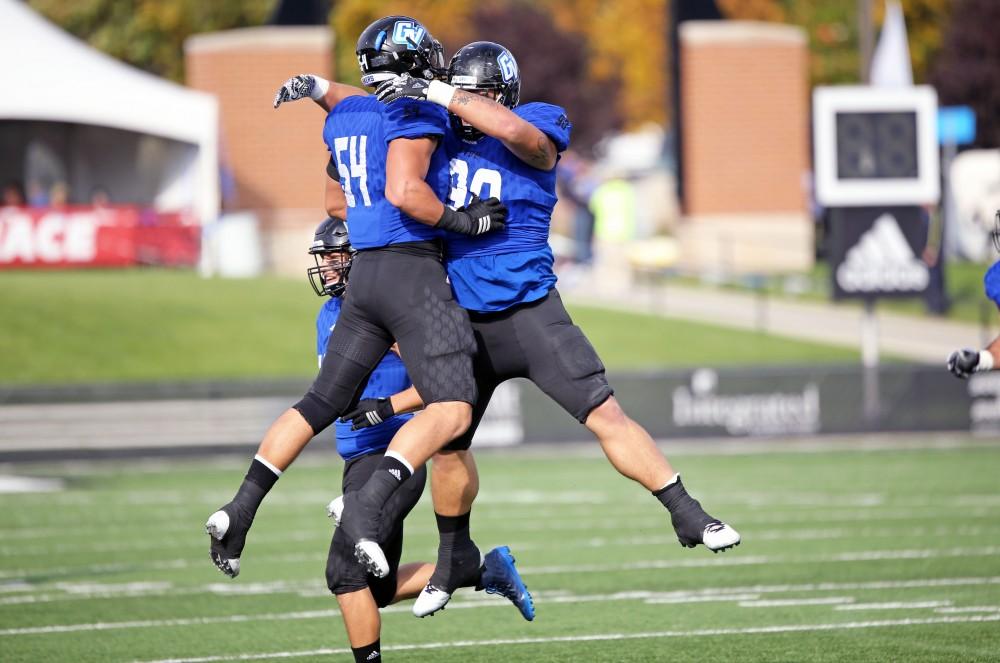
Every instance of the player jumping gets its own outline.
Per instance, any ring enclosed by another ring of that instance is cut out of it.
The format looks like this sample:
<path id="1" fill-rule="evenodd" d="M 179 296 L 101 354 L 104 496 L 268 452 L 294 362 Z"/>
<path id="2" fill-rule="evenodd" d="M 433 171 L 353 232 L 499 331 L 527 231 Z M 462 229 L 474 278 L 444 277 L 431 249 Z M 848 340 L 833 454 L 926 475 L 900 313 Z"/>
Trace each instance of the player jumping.
<path id="1" fill-rule="evenodd" d="M 646 487 L 668 510 L 680 543 L 691 548 L 700 543 L 716 553 L 741 543 L 738 531 L 708 514 L 686 491 L 679 476 L 643 428 L 624 413 L 606 379 L 604 365 L 580 328 L 574 325 L 558 294 L 548 236 L 552 210 L 555 204 L 555 168 L 559 155 L 568 145 L 571 126 L 562 108 L 541 102 L 519 105 L 520 77 L 516 61 L 506 48 L 491 42 L 475 42 L 459 50 L 449 65 L 449 83 L 403 75 L 384 82 L 375 93 L 391 107 L 409 100 L 428 100 L 452 112 L 452 130 L 445 139 L 453 177 L 449 203 L 458 208 L 485 195 L 499 198 L 509 209 L 508 225 L 499 232 L 479 238 L 451 236 L 446 238 L 446 266 L 456 300 L 469 311 L 479 348 L 473 365 L 479 397 L 474 406 L 471 427 L 435 457 L 432 478 L 436 508 L 445 503 L 467 515 L 478 488 L 476 470 L 468 448 L 496 386 L 513 377 L 528 378 L 596 435 L 609 461 L 620 473 Z M 459 576 L 452 562 L 459 547 L 471 545 L 466 530 L 464 537 L 442 531 L 442 544 L 433 577 L 414 605 L 415 615 L 431 614 L 447 602 Z M 372 410 L 381 418 L 395 411 L 390 401 L 366 401 L 350 415 L 354 425 L 364 427 Z M 411 391 L 407 408 L 420 406 L 415 392 Z"/>

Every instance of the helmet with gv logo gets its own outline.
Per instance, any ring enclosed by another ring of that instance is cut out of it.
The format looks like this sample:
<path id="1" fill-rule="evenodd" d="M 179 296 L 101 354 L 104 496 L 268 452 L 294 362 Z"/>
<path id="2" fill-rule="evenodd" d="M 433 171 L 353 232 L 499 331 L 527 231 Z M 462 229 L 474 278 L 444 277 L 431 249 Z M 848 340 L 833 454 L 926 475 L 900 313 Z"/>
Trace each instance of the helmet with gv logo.
<path id="1" fill-rule="evenodd" d="M 448 82 L 454 87 L 474 92 L 489 91 L 494 99 L 511 110 L 519 104 L 521 82 L 519 68 L 515 59 L 508 49 L 497 43 L 485 41 L 471 43 L 463 47 L 452 57 L 448 71 Z M 461 121 L 457 116 L 451 115 L 452 127 L 466 140 L 475 141 L 482 137 L 482 133 Z"/>
<path id="2" fill-rule="evenodd" d="M 362 32 L 357 43 L 356 53 L 362 74 L 362 84 L 371 87 L 400 74 L 407 73 L 417 78 L 430 79 L 441 77 L 444 72 L 444 62 L 443 47 L 419 21 L 405 16 L 389 16 L 376 20 Z"/>

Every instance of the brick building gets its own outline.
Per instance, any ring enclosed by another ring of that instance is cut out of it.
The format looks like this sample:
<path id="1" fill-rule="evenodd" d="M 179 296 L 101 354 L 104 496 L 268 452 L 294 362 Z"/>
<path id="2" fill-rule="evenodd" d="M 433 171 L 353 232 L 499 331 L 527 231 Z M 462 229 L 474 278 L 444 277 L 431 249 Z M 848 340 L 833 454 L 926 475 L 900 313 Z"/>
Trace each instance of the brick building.
<path id="1" fill-rule="evenodd" d="M 682 259 L 694 268 L 712 267 L 735 272 L 771 272 L 809 269 L 813 260 L 813 227 L 808 208 L 809 186 L 809 110 L 808 55 L 806 34 L 798 27 L 763 23 L 725 21 L 692 21 L 680 26 L 680 51 L 684 220 L 678 231 Z"/>
<path id="2" fill-rule="evenodd" d="M 224 204 L 227 210 L 253 211 L 259 221 L 266 268 L 279 273 L 298 274 L 311 262 L 305 252 L 317 224 L 324 218 L 323 199 L 326 163 L 329 157 L 322 141 L 323 111 L 309 101 L 283 105 L 277 111 L 271 106 L 275 92 L 289 76 L 299 73 L 312 73 L 331 78 L 333 36 L 328 27 L 257 27 L 192 36 L 185 45 L 188 86 L 217 95 L 220 108 L 221 159 L 233 178 L 234 189 Z"/>

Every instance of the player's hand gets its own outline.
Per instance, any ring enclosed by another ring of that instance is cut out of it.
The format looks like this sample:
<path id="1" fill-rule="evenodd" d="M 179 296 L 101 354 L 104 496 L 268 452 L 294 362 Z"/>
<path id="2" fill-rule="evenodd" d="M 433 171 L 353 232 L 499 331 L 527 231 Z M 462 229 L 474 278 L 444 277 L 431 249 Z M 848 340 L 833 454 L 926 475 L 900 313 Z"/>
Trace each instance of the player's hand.
<path id="1" fill-rule="evenodd" d="M 375 94 L 380 102 L 389 103 L 401 98 L 407 98 L 426 101 L 431 81 L 411 77 L 408 73 L 384 81 L 376 89 Z"/>
<path id="2" fill-rule="evenodd" d="M 959 378 L 966 379 L 976 371 L 980 361 L 980 352 L 967 348 L 962 350 L 951 353 L 948 359 L 947 366 L 949 371 Z"/>
<path id="3" fill-rule="evenodd" d="M 507 216 L 507 208 L 495 197 L 484 200 L 474 195 L 469 205 L 453 211 L 446 207 L 444 213 L 438 222 L 437 226 L 450 231 L 473 236 L 504 229 Z"/>
<path id="4" fill-rule="evenodd" d="M 288 101 L 296 101 L 303 98 L 311 97 L 316 86 L 316 77 L 312 75 L 305 74 L 292 77 L 287 80 L 276 93 L 273 104 L 273 108 L 278 108 L 281 103 Z"/>
<path id="5" fill-rule="evenodd" d="M 210 556 L 216 566 L 226 575 L 232 578 L 238 577 L 240 570 L 240 556 L 245 544 L 246 537 L 254 517 L 234 502 L 230 502 L 211 515 L 206 523 L 205 528 L 211 539 Z"/>
<path id="6" fill-rule="evenodd" d="M 389 398 L 376 398 L 374 399 L 363 399 L 358 403 L 356 408 L 342 416 L 340 420 L 345 423 L 350 422 L 353 430 L 358 430 L 379 424 L 396 414 Z"/>

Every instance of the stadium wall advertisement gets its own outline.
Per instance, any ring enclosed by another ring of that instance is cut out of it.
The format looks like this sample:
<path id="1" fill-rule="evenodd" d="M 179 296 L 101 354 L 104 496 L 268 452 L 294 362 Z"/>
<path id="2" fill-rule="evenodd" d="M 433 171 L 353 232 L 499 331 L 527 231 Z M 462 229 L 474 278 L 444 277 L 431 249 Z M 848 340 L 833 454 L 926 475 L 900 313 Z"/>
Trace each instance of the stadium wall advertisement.
<path id="1" fill-rule="evenodd" d="M 121 267 L 139 264 L 176 265 L 193 265 L 197 263 L 200 251 L 201 229 L 184 214 L 158 212 L 129 206 L 115 208 L 76 207 L 42 209 L 10 207 L 0 208 L 0 268 L 93 267 Z"/>
<path id="2" fill-rule="evenodd" d="M 986 435 L 1000 435 L 1000 372 L 977 374 L 966 382 L 955 379 L 938 366 L 897 364 L 883 366 L 877 373 L 878 408 L 874 410 L 864 402 L 866 375 L 860 366 L 702 369 L 611 375 L 611 381 L 626 411 L 658 439 L 699 438 L 742 438 L 889 432 L 965 431 Z M 0 460 L 152 453 L 191 454 L 255 447 L 269 424 L 303 393 L 309 381 L 281 380 L 232 383 L 177 383 L 42 387 L 0 387 Z M 528 381 L 514 379 L 497 390 L 475 440 L 479 447 L 591 440 L 591 435 Z M 333 432 L 323 432 L 309 448 L 333 449 Z"/>

